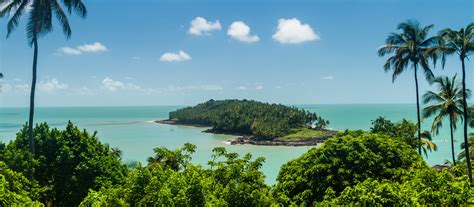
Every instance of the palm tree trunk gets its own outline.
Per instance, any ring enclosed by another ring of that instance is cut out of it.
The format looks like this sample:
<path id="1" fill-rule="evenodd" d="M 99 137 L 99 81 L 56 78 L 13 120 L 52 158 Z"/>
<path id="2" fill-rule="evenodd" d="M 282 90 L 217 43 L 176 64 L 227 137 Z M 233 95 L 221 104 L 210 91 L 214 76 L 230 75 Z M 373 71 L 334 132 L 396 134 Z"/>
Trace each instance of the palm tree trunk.
<path id="1" fill-rule="evenodd" d="M 37 40 L 35 37 L 33 40 L 34 52 L 33 63 L 32 78 L 32 82 L 30 94 L 29 123 L 28 122 L 29 131 L 29 135 L 30 149 L 34 156 L 35 152 L 34 140 L 33 127 L 34 107 L 35 93 L 36 84 L 37 72 L 37 66 L 38 46 Z"/>
<path id="2" fill-rule="evenodd" d="M 463 112 L 464 120 L 463 118 L 464 130 L 464 146 L 466 155 L 466 159 L 468 171 L 468 175 L 470 183 L 472 184 L 472 168 L 471 164 L 469 151 L 468 134 L 467 130 L 468 120 L 467 102 L 466 95 L 466 83 L 465 64 L 464 60 L 465 58 L 461 56 L 462 68 L 462 76 L 463 96 Z"/>
<path id="3" fill-rule="evenodd" d="M 417 63 L 415 63 L 414 66 L 415 79 L 416 91 L 416 95 L 417 113 L 417 125 L 418 143 L 418 151 L 421 156 L 421 124 L 420 113 L 419 96 L 418 82 L 417 73 Z"/>
<path id="4" fill-rule="evenodd" d="M 453 128 L 453 123 L 452 119 L 453 121 L 452 115 L 450 115 L 450 127 L 451 143 L 452 153 L 453 165 L 456 165 L 455 155 L 454 146 Z"/>

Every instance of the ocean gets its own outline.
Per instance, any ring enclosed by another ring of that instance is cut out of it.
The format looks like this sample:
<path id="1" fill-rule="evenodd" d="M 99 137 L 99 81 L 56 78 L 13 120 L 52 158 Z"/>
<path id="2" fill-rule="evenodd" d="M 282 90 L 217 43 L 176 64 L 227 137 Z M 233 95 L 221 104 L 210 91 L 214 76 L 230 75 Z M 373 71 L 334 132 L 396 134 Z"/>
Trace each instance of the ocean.
<path id="1" fill-rule="evenodd" d="M 102 143 L 106 143 L 113 147 L 117 147 L 123 151 L 123 162 L 138 161 L 145 163 L 148 157 L 153 156 L 153 148 L 162 146 L 172 149 L 180 147 L 187 142 L 197 145 L 197 151 L 193 156 L 193 163 L 207 165 L 207 161 L 211 159 L 212 149 L 216 147 L 226 147 L 228 151 L 242 154 L 251 153 L 254 158 L 260 156 L 265 157 L 265 162 L 262 168 L 268 184 L 274 184 L 280 167 L 288 161 L 298 157 L 312 147 L 261 146 L 245 145 L 230 145 L 226 142 L 233 137 L 226 135 L 219 135 L 201 132 L 203 128 L 157 124 L 152 121 L 167 118 L 169 112 L 183 106 L 128 106 L 126 107 L 37 107 L 35 115 L 35 123 L 46 122 L 52 127 L 64 128 L 69 120 L 81 128 L 86 128 L 89 132 L 96 131 Z M 369 130 L 372 121 L 380 115 L 394 121 L 398 121 L 404 118 L 416 121 L 416 104 L 332 104 L 330 105 L 295 105 L 315 113 L 330 121 L 329 127 L 336 130 L 353 129 Z M 0 142 L 8 143 L 26 122 L 28 118 L 28 108 L 0 108 Z M 443 163 L 450 158 L 449 125 L 443 124 L 445 126 L 433 140 L 438 146 L 438 151 L 429 153 L 425 159 L 430 165 Z M 455 141 L 456 153 L 460 152 L 460 145 L 462 141 L 462 127 L 460 123 L 455 134 Z M 432 118 L 422 121 L 422 130 L 430 130 Z"/>

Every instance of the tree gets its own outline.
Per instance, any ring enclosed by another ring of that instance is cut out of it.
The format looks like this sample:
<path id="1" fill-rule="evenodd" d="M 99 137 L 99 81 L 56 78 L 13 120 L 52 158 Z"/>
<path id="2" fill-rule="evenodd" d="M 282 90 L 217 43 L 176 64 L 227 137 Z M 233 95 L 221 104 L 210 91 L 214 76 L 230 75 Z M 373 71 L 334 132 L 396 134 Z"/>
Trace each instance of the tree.
<path id="1" fill-rule="evenodd" d="M 394 123 L 389 120 L 383 117 L 379 117 L 372 121 L 372 126 L 370 129 L 370 133 L 375 133 L 380 134 L 387 135 L 394 138 L 403 140 L 406 143 L 411 146 L 415 149 L 421 145 L 421 147 L 425 156 L 428 156 L 427 151 L 437 151 L 437 145 L 432 142 L 432 137 L 430 132 L 425 131 L 420 134 L 422 138 L 420 143 L 416 137 L 417 131 L 417 126 L 412 122 L 408 120 L 404 119 L 396 123 Z"/>
<path id="2" fill-rule="evenodd" d="M 249 154 L 241 157 L 236 153 L 227 152 L 225 148 L 221 147 L 213 149 L 212 159 L 208 164 L 211 168 L 205 168 L 190 163 L 191 155 L 196 147 L 191 144 L 186 144 L 181 148 L 171 150 L 161 147 L 155 148 L 155 158 L 162 160 L 158 163 L 151 163 L 146 167 L 137 166 L 127 176 L 123 185 L 118 185 L 111 188 L 103 188 L 98 191 L 91 190 L 80 206 L 196 206 L 270 206 L 272 200 L 269 196 L 269 188 L 264 182 L 264 176 L 260 169 L 263 163 L 264 159 L 260 157 L 253 160 Z"/>
<path id="3" fill-rule="evenodd" d="M 473 164 L 474 160 L 474 133 L 470 133 L 468 146 L 467 146 L 469 150 L 468 149 L 469 158 L 470 156 L 471 165 Z M 466 152 L 464 151 L 463 151 L 458 154 L 458 157 L 461 162 L 462 161 L 467 162 L 468 158 L 467 160 Z M 465 142 L 461 144 L 461 148 L 465 148 L 466 146 L 466 142 Z"/>
<path id="4" fill-rule="evenodd" d="M 11 14 L 10 20 L 8 21 L 7 28 L 7 38 L 18 25 L 21 17 L 25 13 L 29 13 L 29 17 L 27 23 L 27 33 L 28 43 L 34 50 L 32 72 L 32 81 L 30 95 L 30 106 L 28 126 L 29 126 L 29 132 L 30 150 L 34 155 L 35 151 L 33 133 L 33 123 L 35 100 L 35 93 L 37 74 L 38 38 L 47 34 L 53 30 L 52 18 L 54 14 L 61 26 L 64 34 L 66 38 L 70 38 L 72 32 L 65 12 L 58 0 L 51 0 L 47 1 L 39 0 L 14 0 L 10 1 L 4 0 L 0 0 L 0 18 L 5 16 Z M 81 17 L 85 18 L 87 13 L 85 5 L 82 2 L 82 0 L 61 0 L 68 13 L 71 14 L 73 10 Z"/>
<path id="5" fill-rule="evenodd" d="M 423 111 L 423 117 L 427 118 L 435 115 L 432 125 L 431 131 L 435 134 L 439 134 L 439 129 L 442 127 L 444 118 L 448 118 L 450 126 L 451 147 L 452 153 L 453 164 L 457 164 L 456 163 L 454 148 L 454 132 L 457 127 L 457 123 L 460 117 L 463 113 L 462 109 L 463 103 L 463 90 L 461 84 L 456 80 L 456 76 L 451 78 L 445 77 L 437 77 L 434 81 L 438 88 L 437 92 L 430 91 L 426 92 L 423 96 L 423 103 L 426 104 L 432 104 L 432 105 L 425 107 Z"/>
<path id="6" fill-rule="evenodd" d="M 437 48 L 436 47 L 435 53 L 441 54 L 443 67 L 445 63 L 446 56 L 454 54 L 458 56 L 462 64 L 462 77 L 463 99 L 463 112 L 464 124 L 463 128 L 464 142 L 467 143 L 469 142 L 468 137 L 468 122 L 467 124 L 468 116 L 467 93 L 466 83 L 466 79 L 465 62 L 468 57 L 474 53 L 474 23 L 470 23 L 466 28 L 462 28 L 458 31 L 453 30 L 448 28 L 444 29 L 439 32 L 439 38 L 442 40 Z M 469 177 L 471 183 L 473 182 L 472 175 L 472 166 L 469 157 L 466 157 L 467 161 L 467 165 Z M 468 144 L 464 146 L 465 153 L 469 153 Z"/>
<path id="7" fill-rule="evenodd" d="M 40 195 L 38 200 L 48 206 L 77 206 L 84 198 L 90 189 L 94 190 L 98 190 L 103 187 L 111 186 L 122 182 L 127 172 L 126 166 L 122 164 L 118 157 L 114 155 L 109 146 L 102 144 L 99 140 L 96 133 L 91 135 L 86 130 L 82 131 L 70 122 L 63 131 L 55 128 L 51 128 L 45 123 L 37 125 L 34 129 L 35 141 L 37 145 L 37 151 L 33 155 L 29 150 L 28 129 L 26 125 L 17 135 L 16 139 L 10 142 L 4 149 L 0 151 L 0 158 L 11 170 L 21 173 L 30 180 L 38 183 L 41 187 L 47 189 Z"/>
<path id="8" fill-rule="evenodd" d="M 394 181 L 398 181 L 407 174 L 409 169 L 427 168 L 426 164 L 413 148 L 401 140 L 384 135 L 376 134 L 368 134 L 356 131 L 357 132 L 345 132 L 327 140 L 321 147 L 311 149 L 300 157 L 287 163 L 282 166 L 277 178 L 278 182 L 274 189 L 274 193 L 279 202 L 285 206 L 293 204 L 305 206 L 312 205 L 323 200 L 325 194 L 330 191 L 339 194 L 348 186 L 352 186 L 369 178 L 376 179 L 388 179 Z"/>
<path id="9" fill-rule="evenodd" d="M 392 79 L 392 83 L 402 73 L 408 69 L 411 64 L 414 74 L 416 95 L 417 115 L 417 129 L 419 142 L 421 142 L 421 125 L 420 110 L 419 97 L 418 78 L 417 73 L 420 65 L 425 75 L 426 78 L 430 83 L 434 77 L 429 65 L 429 61 L 431 57 L 428 52 L 437 41 L 437 37 L 428 37 L 428 32 L 434 26 L 432 25 L 422 27 L 418 21 L 414 20 L 409 20 L 399 24 L 397 28 L 402 33 L 392 33 L 387 37 L 385 45 L 378 50 L 378 56 L 384 56 L 390 54 L 394 54 L 389 57 L 384 65 L 384 70 L 387 72 L 393 70 Z M 421 144 L 418 150 L 421 155 Z"/>

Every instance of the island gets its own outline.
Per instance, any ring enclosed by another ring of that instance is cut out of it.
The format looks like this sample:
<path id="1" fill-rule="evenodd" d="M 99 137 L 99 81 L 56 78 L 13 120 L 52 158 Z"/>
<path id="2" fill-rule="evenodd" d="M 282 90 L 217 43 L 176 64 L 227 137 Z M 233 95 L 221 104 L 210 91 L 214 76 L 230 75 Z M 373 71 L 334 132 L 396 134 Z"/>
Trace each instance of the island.
<path id="1" fill-rule="evenodd" d="M 329 122 L 316 114 L 296 107 L 292 107 L 281 104 L 274 104 L 266 103 L 250 100 L 210 100 L 195 106 L 182 108 L 169 113 L 169 119 L 154 121 L 163 124 L 182 125 L 200 127 L 208 127 L 204 132 L 221 134 L 238 135 L 235 139 L 229 141 L 232 144 L 275 145 L 294 146 L 312 146 L 320 144 L 325 140 L 334 136 L 337 132 L 326 128 Z"/>

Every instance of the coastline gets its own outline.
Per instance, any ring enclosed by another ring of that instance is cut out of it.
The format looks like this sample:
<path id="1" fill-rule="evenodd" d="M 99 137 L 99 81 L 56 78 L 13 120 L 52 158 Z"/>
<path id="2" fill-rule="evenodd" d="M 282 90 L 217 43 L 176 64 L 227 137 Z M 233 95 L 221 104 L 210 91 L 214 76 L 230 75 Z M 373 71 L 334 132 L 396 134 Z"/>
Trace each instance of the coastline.
<path id="1" fill-rule="evenodd" d="M 227 141 L 232 145 L 243 145 L 247 144 L 251 145 L 274 146 L 317 146 L 323 143 L 327 139 L 332 137 L 336 135 L 338 131 L 329 130 L 325 130 L 331 132 L 326 135 L 317 137 L 309 138 L 302 138 L 286 139 L 279 137 L 270 140 L 266 139 L 262 139 L 253 135 L 225 133 L 215 132 L 210 129 L 201 131 L 207 133 L 220 134 L 231 135 L 235 138 Z M 200 128 L 207 128 L 212 127 L 208 125 L 180 123 L 176 120 L 164 119 L 166 120 L 156 120 L 153 122 L 160 124 L 164 124 L 182 126 L 188 126 Z"/>

